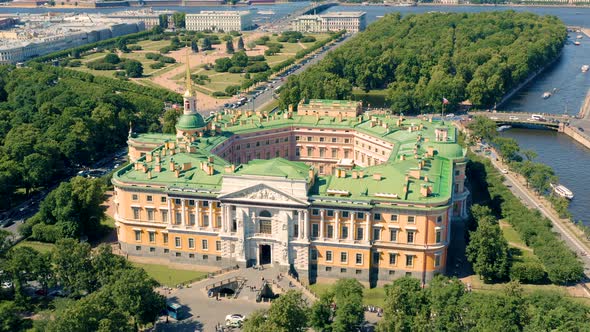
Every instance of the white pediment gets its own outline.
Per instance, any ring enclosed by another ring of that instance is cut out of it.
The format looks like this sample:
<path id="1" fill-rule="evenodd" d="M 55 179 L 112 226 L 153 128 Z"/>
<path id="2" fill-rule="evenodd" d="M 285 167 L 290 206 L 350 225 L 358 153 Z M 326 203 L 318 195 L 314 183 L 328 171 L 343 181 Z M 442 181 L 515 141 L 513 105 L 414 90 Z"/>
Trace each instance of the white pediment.
<path id="1" fill-rule="evenodd" d="M 246 188 L 220 196 L 221 199 L 239 200 L 243 200 L 257 202 L 266 202 L 278 203 L 299 204 L 306 205 L 309 203 L 293 197 L 278 190 L 263 184 L 259 184 L 251 187 Z"/>

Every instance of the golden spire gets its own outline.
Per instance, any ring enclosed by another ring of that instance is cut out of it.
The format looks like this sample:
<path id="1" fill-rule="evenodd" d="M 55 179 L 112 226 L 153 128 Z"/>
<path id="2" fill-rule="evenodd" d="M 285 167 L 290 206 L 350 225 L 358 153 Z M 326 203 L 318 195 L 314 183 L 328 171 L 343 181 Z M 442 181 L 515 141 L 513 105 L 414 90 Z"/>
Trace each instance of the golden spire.
<path id="1" fill-rule="evenodd" d="M 190 67 L 188 46 L 186 49 L 186 76 L 185 81 L 186 87 L 185 96 L 188 97 L 192 97 L 193 95 L 193 91 L 191 81 Z"/>

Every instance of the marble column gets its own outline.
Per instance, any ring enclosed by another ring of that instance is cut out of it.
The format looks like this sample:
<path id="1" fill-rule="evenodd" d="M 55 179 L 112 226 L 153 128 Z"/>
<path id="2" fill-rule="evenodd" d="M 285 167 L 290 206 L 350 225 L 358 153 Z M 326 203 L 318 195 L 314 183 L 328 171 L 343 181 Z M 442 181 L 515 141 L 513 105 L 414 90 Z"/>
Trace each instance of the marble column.
<path id="1" fill-rule="evenodd" d="M 167 223 L 168 225 L 172 225 L 173 224 L 172 217 L 172 209 L 171 200 L 173 200 L 169 197 L 167 198 L 168 212 L 167 210 L 168 218 Z"/>
<path id="2" fill-rule="evenodd" d="M 304 237 L 304 221 L 303 210 L 299 210 L 298 213 L 298 239 L 303 239 Z"/>
<path id="3" fill-rule="evenodd" d="M 181 220 L 180 224 L 186 227 L 186 223 L 185 208 L 186 201 L 183 197 L 183 199 L 181 199 L 181 214 L 182 222 Z"/>
<path id="4" fill-rule="evenodd" d="M 336 210 L 334 213 L 335 227 L 335 233 L 334 235 L 335 239 L 340 239 L 340 230 L 339 215 L 339 211 Z"/>
<path id="5" fill-rule="evenodd" d="M 366 232 L 365 239 L 368 243 L 370 241 L 372 233 L 371 224 L 370 217 L 371 219 L 371 215 L 368 211 L 366 214 L 365 212 L 365 218 Z"/>
<path id="6" fill-rule="evenodd" d="M 324 218 L 325 214 L 325 210 L 323 209 L 321 209 L 320 212 L 320 227 L 319 238 L 322 240 L 324 240 L 324 234 L 325 222 Z"/>
<path id="7" fill-rule="evenodd" d="M 348 235 L 348 240 L 352 241 L 354 238 L 354 234 L 355 228 L 354 230 L 355 221 L 355 217 L 356 213 L 354 212 L 350 212 L 350 223 Z"/>
<path id="8" fill-rule="evenodd" d="M 309 212 L 308 210 L 304 210 L 304 226 L 303 230 L 304 234 L 304 240 L 309 240 L 310 224 Z"/>
<path id="9" fill-rule="evenodd" d="M 208 230 L 213 231 L 214 215 L 213 211 L 215 202 L 211 201 L 209 201 L 209 223 Z"/>
<path id="10" fill-rule="evenodd" d="M 195 200 L 195 227 L 196 225 L 198 229 L 200 226 L 200 202 L 199 200 Z"/>

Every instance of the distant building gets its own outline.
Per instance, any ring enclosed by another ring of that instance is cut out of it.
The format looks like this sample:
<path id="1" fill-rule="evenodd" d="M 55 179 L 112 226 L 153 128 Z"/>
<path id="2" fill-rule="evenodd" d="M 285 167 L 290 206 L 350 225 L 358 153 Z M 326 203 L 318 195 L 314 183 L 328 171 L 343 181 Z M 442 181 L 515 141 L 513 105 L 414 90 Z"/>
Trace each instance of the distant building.
<path id="1" fill-rule="evenodd" d="M 186 14 L 186 29 L 190 31 L 202 31 L 206 30 L 217 31 L 241 31 L 253 28 L 252 13 L 248 11 L 202 11 L 197 14 Z"/>
<path id="2" fill-rule="evenodd" d="M 318 15 L 303 15 L 296 18 L 292 21 L 292 30 L 302 32 L 318 33 L 332 31 L 338 31 L 345 30 L 351 33 L 362 31 L 366 28 L 366 12 L 334 12 Z"/>
<path id="3" fill-rule="evenodd" d="M 123 20 L 111 19 L 98 16 L 78 15 L 67 14 L 57 17 L 48 17 L 41 15 L 33 15 L 21 19 L 25 26 L 14 29 L 0 31 L 0 64 L 13 64 L 25 61 L 37 56 L 45 55 L 50 53 L 132 33 L 142 31 L 146 28 L 143 22 L 127 23 Z"/>
<path id="4" fill-rule="evenodd" d="M 121 19 L 125 20 L 129 22 L 144 22 L 146 31 L 154 27 L 159 25 L 160 15 L 167 15 L 168 28 L 174 27 L 174 21 L 172 16 L 173 12 L 169 11 L 162 12 L 154 11 L 150 10 L 131 11 L 125 11 L 109 14 L 105 17 L 117 19 Z"/>
<path id="5" fill-rule="evenodd" d="M 315 99 L 303 100 L 298 104 L 297 115 L 304 116 L 308 115 L 319 116 L 325 116 L 345 118 L 355 118 L 362 113 L 362 102 L 357 101 L 333 100 Z"/>

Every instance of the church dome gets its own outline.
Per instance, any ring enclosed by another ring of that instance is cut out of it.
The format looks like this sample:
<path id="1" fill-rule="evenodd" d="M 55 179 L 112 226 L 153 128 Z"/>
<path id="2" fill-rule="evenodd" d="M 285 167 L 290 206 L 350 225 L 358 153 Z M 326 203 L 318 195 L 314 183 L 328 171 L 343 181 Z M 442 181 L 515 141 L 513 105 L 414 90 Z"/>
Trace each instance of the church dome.
<path id="1" fill-rule="evenodd" d="M 202 128 L 206 126 L 206 124 L 204 120 L 200 114 L 196 113 L 192 114 L 185 114 L 181 115 L 181 116 L 176 124 L 176 129 L 183 130 L 191 130 L 198 129 Z"/>

